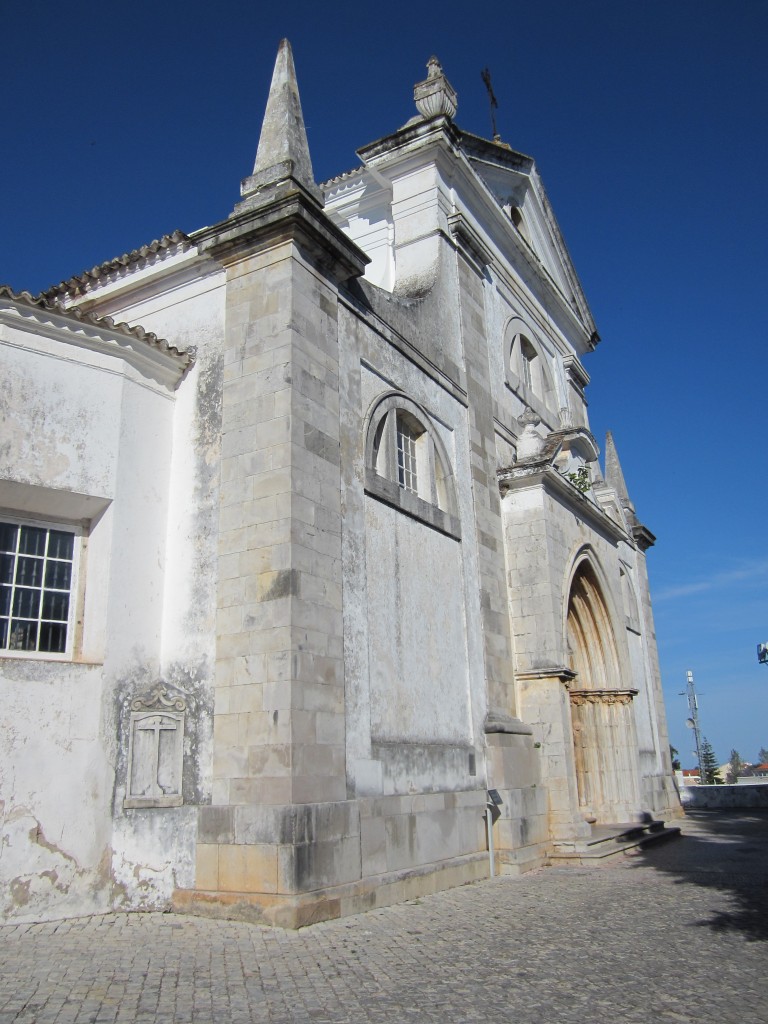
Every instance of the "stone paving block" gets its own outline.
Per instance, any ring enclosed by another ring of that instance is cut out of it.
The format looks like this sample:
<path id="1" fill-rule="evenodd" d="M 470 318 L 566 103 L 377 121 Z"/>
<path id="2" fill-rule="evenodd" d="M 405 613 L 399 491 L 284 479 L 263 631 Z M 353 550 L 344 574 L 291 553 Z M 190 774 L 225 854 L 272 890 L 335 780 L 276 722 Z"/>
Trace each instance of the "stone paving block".
<path id="1" fill-rule="evenodd" d="M 21 1024 L 126 1022 L 204 1024 L 220 1021 L 350 1024 L 390 1024 L 408 1021 L 447 1024 L 596 1024 L 609 1020 L 625 1024 L 751 1024 L 766 1019 L 768 926 L 768 813 L 718 815 L 704 812 L 683 822 L 689 837 L 603 868 L 548 869 L 466 885 L 431 895 L 413 896 L 400 905 L 375 909 L 375 893 L 356 903 L 368 912 L 288 932 L 257 924 L 155 913 L 105 916 L 0 927 L 0 1023 Z M 408 897 L 408 883 L 399 884 L 400 895 Z"/>

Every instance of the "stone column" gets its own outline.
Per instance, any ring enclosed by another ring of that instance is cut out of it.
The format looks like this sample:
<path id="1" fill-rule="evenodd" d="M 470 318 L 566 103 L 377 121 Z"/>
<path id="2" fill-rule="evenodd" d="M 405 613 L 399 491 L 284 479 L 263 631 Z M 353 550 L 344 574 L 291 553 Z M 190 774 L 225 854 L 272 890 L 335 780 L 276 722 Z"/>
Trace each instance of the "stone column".
<path id="1" fill-rule="evenodd" d="M 576 770 L 579 789 L 580 806 L 583 814 L 593 815 L 602 823 L 632 822 L 640 809 L 637 742 L 632 702 L 636 690 L 571 690 L 570 697 L 576 752 Z"/>

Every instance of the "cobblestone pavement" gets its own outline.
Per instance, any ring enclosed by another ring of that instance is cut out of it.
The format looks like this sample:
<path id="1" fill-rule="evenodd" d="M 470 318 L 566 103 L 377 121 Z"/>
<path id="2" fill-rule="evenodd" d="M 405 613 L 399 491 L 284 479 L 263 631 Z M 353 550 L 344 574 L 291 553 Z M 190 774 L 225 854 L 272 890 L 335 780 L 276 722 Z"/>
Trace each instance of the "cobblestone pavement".
<path id="1" fill-rule="evenodd" d="M 583 1022 L 708 1022 L 748 1024 L 768 1021 L 768 897 L 768 812 L 729 814 L 700 812 L 686 821 L 686 838 L 603 868 L 554 868 L 478 883 L 397 906 L 291 933 L 264 927 L 163 914 L 109 915 L 42 924 L 11 925 L 0 928 L 0 1022 L 68 1022 L 310 1022 L 514 1022 L 518 1024 L 579 1024 Z"/>

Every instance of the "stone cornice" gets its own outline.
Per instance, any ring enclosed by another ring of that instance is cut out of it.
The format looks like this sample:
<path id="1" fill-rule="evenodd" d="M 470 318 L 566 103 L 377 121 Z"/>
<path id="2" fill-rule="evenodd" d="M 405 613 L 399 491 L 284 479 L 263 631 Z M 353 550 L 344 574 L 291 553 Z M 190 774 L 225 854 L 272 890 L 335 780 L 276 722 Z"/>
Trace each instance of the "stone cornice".
<path id="1" fill-rule="evenodd" d="M 594 503 L 587 498 L 578 488 L 549 464 L 544 465 L 538 463 L 533 465 L 525 465 L 499 469 L 497 473 L 502 497 L 514 490 L 520 490 L 539 486 L 558 499 L 577 517 L 589 522 L 593 527 L 614 542 L 624 541 L 631 544 L 631 539 L 623 528 L 619 525 Z"/>
<path id="2" fill-rule="evenodd" d="M 209 255 L 225 267 L 239 262 L 263 249 L 285 241 L 296 241 L 315 264 L 321 267 L 339 283 L 362 275 L 369 259 L 324 213 L 322 209 L 305 191 L 288 180 L 260 196 L 258 202 L 241 204 L 234 214 L 225 221 L 196 232 L 193 237 L 201 252 Z"/>
<path id="3" fill-rule="evenodd" d="M 591 378 L 578 357 L 574 354 L 570 353 L 564 357 L 563 362 L 566 372 L 569 378 L 579 389 L 583 393 L 584 388 L 589 384 Z"/>
<path id="4" fill-rule="evenodd" d="M 533 735 L 533 728 L 519 719 L 497 709 L 490 709 L 485 717 L 483 729 L 486 735 L 498 734 L 521 735 Z"/>
<path id="5" fill-rule="evenodd" d="M 623 689 L 592 689 L 570 690 L 570 702 L 575 705 L 596 704 L 630 704 L 639 691 L 633 688 Z"/>
<path id="6" fill-rule="evenodd" d="M 418 119 L 395 132 L 379 139 L 357 150 L 357 154 L 366 166 L 376 170 L 380 163 L 389 163 L 393 157 L 402 157 L 428 144 L 433 144 L 439 140 L 458 153 L 460 143 L 461 133 L 451 121 L 442 114 L 429 119 Z"/>
<path id="7" fill-rule="evenodd" d="M 470 258 L 477 266 L 480 272 L 493 261 L 492 251 L 463 214 L 456 213 L 449 216 L 448 223 L 451 237 L 456 246 Z"/>
<path id="8" fill-rule="evenodd" d="M 645 526 L 641 523 L 638 523 L 631 528 L 632 535 L 638 548 L 644 552 L 655 544 L 656 536 Z"/>
<path id="9" fill-rule="evenodd" d="M 533 682 L 544 680 L 556 679 L 563 683 L 566 689 L 570 689 L 574 680 L 577 678 L 577 673 L 571 669 L 564 666 L 553 666 L 552 668 L 535 670 L 524 672 L 516 672 L 515 675 L 516 680 L 526 682 Z"/>
<path id="10" fill-rule="evenodd" d="M 81 348 L 99 351 L 122 358 L 141 372 L 147 373 L 163 385 L 176 388 L 195 360 L 195 349 L 180 350 L 138 325 L 131 326 L 125 323 L 115 323 L 110 316 L 98 316 L 74 306 L 65 308 L 41 297 L 34 298 L 28 292 L 14 293 L 8 286 L 0 286 L 0 324 L 74 345 Z"/>

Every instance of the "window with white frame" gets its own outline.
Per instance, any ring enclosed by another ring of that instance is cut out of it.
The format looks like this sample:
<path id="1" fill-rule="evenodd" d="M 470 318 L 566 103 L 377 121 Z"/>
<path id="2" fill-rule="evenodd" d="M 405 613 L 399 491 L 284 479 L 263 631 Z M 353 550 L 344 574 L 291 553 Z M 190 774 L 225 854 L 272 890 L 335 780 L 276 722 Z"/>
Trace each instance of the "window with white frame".
<path id="1" fill-rule="evenodd" d="M 76 532 L 62 527 L 29 522 L 1 520 L 0 525 L 0 654 L 35 653 L 62 655 L 71 651 L 74 611 L 74 581 L 77 557 Z"/>
<path id="2" fill-rule="evenodd" d="M 560 410 L 552 377 L 551 357 L 543 346 L 525 331 L 519 329 L 526 326 L 517 318 L 509 322 L 505 332 L 505 345 L 507 356 L 507 386 L 520 397 L 525 404 L 531 406 L 545 422 L 551 422 L 552 416 L 546 413 Z"/>
<path id="3" fill-rule="evenodd" d="M 459 537 L 459 530 L 453 480 L 447 453 L 432 422 L 421 408 L 403 395 L 391 394 L 377 402 L 370 415 L 366 441 L 366 488 L 368 493 L 453 536 Z"/>
<path id="4" fill-rule="evenodd" d="M 417 442 L 418 437 L 424 434 L 423 430 L 419 431 L 417 426 L 411 418 L 400 413 L 396 414 L 396 437 L 398 482 L 400 486 L 418 495 Z"/>

